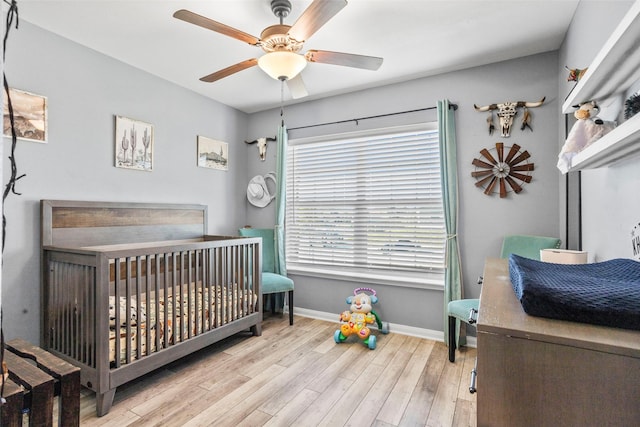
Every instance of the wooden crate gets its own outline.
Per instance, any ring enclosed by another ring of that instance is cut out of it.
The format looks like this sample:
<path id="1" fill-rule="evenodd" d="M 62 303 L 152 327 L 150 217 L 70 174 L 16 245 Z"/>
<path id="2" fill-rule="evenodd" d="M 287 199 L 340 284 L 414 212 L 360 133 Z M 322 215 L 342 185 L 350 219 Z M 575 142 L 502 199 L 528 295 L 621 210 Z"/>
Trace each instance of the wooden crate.
<path id="1" fill-rule="evenodd" d="M 9 370 L 9 379 L 5 384 L 4 397 L 7 403 L 3 405 L 0 422 L 1 426 L 22 427 L 24 409 L 29 411 L 29 426 L 53 426 L 53 414 L 54 396 L 58 396 L 58 426 L 79 426 L 80 380 L 80 369 L 21 339 L 14 339 L 5 344 L 4 360 Z"/>

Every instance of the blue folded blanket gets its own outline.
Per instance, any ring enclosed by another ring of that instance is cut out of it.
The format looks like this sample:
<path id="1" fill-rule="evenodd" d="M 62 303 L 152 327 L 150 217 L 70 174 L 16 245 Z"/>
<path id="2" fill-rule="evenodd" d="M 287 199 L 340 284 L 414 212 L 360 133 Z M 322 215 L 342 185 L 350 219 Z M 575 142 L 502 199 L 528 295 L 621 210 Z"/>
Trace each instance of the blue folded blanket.
<path id="1" fill-rule="evenodd" d="M 616 259 L 598 263 L 573 265 L 546 263 L 511 254 L 509 258 L 509 269 L 512 286 L 526 313 L 535 316 L 629 329 L 640 330 L 640 262 L 627 259 Z"/>

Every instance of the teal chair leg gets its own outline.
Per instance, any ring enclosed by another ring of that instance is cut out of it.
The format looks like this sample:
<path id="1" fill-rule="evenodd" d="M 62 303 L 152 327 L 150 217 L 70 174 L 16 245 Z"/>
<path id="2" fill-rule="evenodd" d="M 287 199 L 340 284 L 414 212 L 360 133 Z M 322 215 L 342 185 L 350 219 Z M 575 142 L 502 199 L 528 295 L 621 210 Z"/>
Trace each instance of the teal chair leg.
<path id="1" fill-rule="evenodd" d="M 293 290 L 292 290 L 288 292 L 288 294 L 289 318 L 290 325 L 293 325 L 293 305 L 294 299 L 293 294 Z"/>
<path id="2" fill-rule="evenodd" d="M 294 299 L 293 290 L 291 290 L 284 293 L 288 295 L 289 318 L 290 325 L 293 325 L 293 309 Z M 273 315 L 277 314 L 276 309 L 275 299 L 276 293 L 272 294 L 267 294 L 263 295 L 265 299 L 269 297 L 269 302 L 271 305 L 271 310 Z"/>
<path id="3" fill-rule="evenodd" d="M 457 347 L 455 334 L 458 320 L 467 324 L 475 324 L 474 320 L 470 319 L 471 310 L 477 312 L 479 305 L 479 299 L 462 299 L 451 301 L 447 306 L 447 312 L 449 325 L 447 338 L 449 349 L 449 358 L 450 362 L 455 362 L 455 351 Z"/>
<path id="4" fill-rule="evenodd" d="M 457 324 L 457 320 L 454 316 L 449 316 L 448 319 L 449 323 L 448 332 L 449 362 L 455 362 L 455 355 L 456 345 L 455 332 Z"/>

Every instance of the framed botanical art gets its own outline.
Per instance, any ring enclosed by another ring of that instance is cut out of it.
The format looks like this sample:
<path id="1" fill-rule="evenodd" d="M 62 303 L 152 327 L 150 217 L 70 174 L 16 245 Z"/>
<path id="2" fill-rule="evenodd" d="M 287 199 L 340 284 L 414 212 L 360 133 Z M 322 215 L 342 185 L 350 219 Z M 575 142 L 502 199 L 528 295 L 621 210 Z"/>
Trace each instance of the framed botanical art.
<path id="1" fill-rule="evenodd" d="M 228 163 L 229 157 L 228 144 L 224 142 L 212 139 L 202 136 L 197 136 L 197 165 L 200 167 L 224 170 L 228 170 Z"/>
<path id="2" fill-rule="evenodd" d="M 154 142 L 153 125 L 140 121 L 120 116 L 115 116 L 115 165 L 116 167 L 147 171 L 153 171 L 153 156 Z"/>
<path id="3" fill-rule="evenodd" d="M 18 139 L 42 143 L 46 143 L 48 136 L 47 98 L 43 96 L 12 88 L 9 88 L 9 94 L 12 104 L 16 134 Z M 7 137 L 12 137 L 9 109 L 7 97 L 3 96 L 4 109 L 3 126 L 3 134 Z"/>

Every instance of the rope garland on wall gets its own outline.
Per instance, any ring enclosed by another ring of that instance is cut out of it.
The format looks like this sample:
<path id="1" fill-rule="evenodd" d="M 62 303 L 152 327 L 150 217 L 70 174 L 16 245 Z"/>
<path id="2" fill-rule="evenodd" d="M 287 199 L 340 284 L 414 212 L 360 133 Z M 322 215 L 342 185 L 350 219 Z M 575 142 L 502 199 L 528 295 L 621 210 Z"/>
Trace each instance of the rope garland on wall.
<path id="1" fill-rule="evenodd" d="M 3 72 L 3 76 L 5 95 L 7 99 L 12 138 L 11 153 L 9 157 L 11 168 L 11 175 L 5 187 L 3 194 L 3 225 L 2 248 L 4 251 L 6 235 L 6 218 L 4 212 L 4 202 L 10 193 L 21 195 L 15 189 L 16 182 L 25 176 L 25 174 L 18 176 L 15 154 L 17 143 L 17 136 L 15 128 L 14 113 L 9 91 L 9 85 L 6 77 L 6 73 Z M 3 42 L 3 62 L 4 64 L 6 53 L 6 49 L 9 32 L 15 15 L 16 23 L 16 29 L 18 29 L 18 12 L 16 0 L 12 0 L 7 16 L 6 23 L 6 30 Z"/>
<path id="2" fill-rule="evenodd" d="M 2 237 L 2 251 L 4 253 L 7 224 L 4 209 L 4 203 L 10 193 L 20 195 L 15 189 L 16 182 L 26 175 L 24 174 L 18 176 L 15 152 L 17 141 L 17 136 L 15 128 L 15 123 L 13 107 L 9 93 L 9 86 L 3 67 L 3 78 L 5 94 L 7 101 L 12 139 L 11 153 L 9 157 L 11 168 L 11 175 L 5 187 L 3 194 L 3 201 L 2 212 L 3 216 Z M 16 0 L 9 1 L 3 0 L 10 7 L 7 11 L 5 33 L 3 41 L 3 65 L 5 60 L 9 32 L 15 17 L 15 26 L 18 30 L 18 9 Z M 3 399 L 5 384 L 5 376 L 4 349 L 5 345 L 4 334 L 2 325 L 3 317 L 3 312 L 0 304 L 0 375 L 1 379 L 0 392 L 0 413 L 2 410 L 2 405 L 7 402 Z"/>

